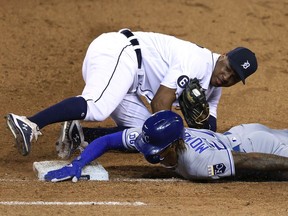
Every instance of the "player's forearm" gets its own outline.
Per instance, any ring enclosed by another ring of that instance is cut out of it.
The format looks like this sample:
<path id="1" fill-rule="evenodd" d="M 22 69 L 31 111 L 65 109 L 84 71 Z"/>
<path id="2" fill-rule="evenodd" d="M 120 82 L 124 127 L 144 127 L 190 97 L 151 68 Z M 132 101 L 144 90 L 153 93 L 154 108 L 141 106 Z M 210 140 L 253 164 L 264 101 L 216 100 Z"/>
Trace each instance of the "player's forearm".
<path id="1" fill-rule="evenodd" d="M 152 113 L 153 113 L 163 110 L 171 110 L 172 104 L 170 105 L 162 103 L 151 103 L 151 105 Z"/>
<path id="2" fill-rule="evenodd" d="M 288 158 L 286 157 L 282 157 L 277 155 L 260 153 L 246 153 L 232 152 L 234 160 L 235 167 L 236 171 L 238 169 L 242 169 L 264 171 L 288 171 Z"/>
<path id="3" fill-rule="evenodd" d="M 153 113 L 163 110 L 171 110 L 172 105 L 175 100 L 176 100 L 175 89 L 171 89 L 161 85 L 160 86 L 152 101 L 151 102 L 151 108 Z"/>
<path id="4" fill-rule="evenodd" d="M 123 131 L 111 134 L 98 138 L 91 142 L 84 150 L 81 154 L 81 160 L 77 159 L 84 165 L 85 165 L 100 157 L 102 155 L 109 150 L 124 150 L 125 148 L 122 142 L 122 135 Z"/>

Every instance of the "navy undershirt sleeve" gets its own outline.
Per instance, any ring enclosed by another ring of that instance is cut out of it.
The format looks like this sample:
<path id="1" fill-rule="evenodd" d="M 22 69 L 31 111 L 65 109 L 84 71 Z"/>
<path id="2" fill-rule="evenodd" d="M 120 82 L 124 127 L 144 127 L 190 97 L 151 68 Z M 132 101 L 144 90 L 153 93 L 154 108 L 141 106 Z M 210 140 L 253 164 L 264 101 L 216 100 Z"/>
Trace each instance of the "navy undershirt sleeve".
<path id="1" fill-rule="evenodd" d="M 210 115 L 208 121 L 210 126 L 210 130 L 214 131 L 215 133 L 217 129 L 217 119 L 213 116 Z"/>
<path id="2" fill-rule="evenodd" d="M 210 115 L 208 119 L 204 125 L 204 128 L 207 129 L 211 130 L 215 132 L 216 132 L 217 128 L 217 119 L 213 116 Z"/>

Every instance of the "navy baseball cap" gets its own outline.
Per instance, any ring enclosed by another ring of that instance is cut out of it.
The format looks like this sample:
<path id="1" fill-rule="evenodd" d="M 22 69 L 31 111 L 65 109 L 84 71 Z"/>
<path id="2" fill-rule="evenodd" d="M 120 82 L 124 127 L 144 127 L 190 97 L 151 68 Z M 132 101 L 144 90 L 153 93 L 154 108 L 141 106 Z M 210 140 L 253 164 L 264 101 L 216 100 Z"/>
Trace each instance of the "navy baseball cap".
<path id="1" fill-rule="evenodd" d="M 231 67 L 239 76 L 243 83 L 244 85 L 245 83 L 245 79 L 256 71 L 258 66 L 257 61 L 255 54 L 250 50 L 248 48 L 242 47 L 238 47 L 234 49 L 227 53 L 227 56 Z"/>

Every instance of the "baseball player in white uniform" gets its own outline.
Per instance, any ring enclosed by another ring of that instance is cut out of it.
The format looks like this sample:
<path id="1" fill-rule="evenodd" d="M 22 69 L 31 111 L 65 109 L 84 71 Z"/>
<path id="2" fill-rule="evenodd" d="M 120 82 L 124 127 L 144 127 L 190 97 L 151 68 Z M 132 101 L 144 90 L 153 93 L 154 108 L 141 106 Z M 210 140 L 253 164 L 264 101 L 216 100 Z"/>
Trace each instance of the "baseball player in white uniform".
<path id="1" fill-rule="evenodd" d="M 154 164 L 159 163 L 167 168 L 172 169 L 184 178 L 189 180 L 204 179 L 216 179 L 233 176 L 237 174 L 234 170 L 243 169 L 261 171 L 278 171 L 276 170 L 288 171 L 288 129 L 280 130 L 272 129 L 260 124 L 243 124 L 232 128 L 223 134 L 204 129 L 184 128 L 183 121 L 178 114 L 171 111 L 158 111 L 146 120 L 142 128 L 133 128 L 98 138 L 88 145 L 79 157 L 73 160 L 71 164 L 60 169 L 51 171 L 45 175 L 45 180 L 55 182 L 73 178 L 76 182 L 81 176 L 81 169 L 87 164 L 96 159 L 109 150 L 128 150 L 133 151 L 137 150 L 143 154 L 147 161 Z"/>
<path id="2" fill-rule="evenodd" d="M 190 42 L 167 35 L 149 32 L 132 32 L 128 29 L 123 29 L 118 32 L 105 33 L 96 38 L 90 45 L 84 59 L 82 71 L 85 84 L 82 94 L 76 97 L 68 98 L 29 117 L 17 115 L 11 113 L 7 115 L 7 123 L 15 138 L 18 151 L 23 155 L 29 155 L 32 139 L 41 135 L 40 129 L 52 123 L 74 120 L 95 121 L 102 121 L 111 116 L 117 126 L 132 127 L 140 127 L 151 114 L 139 96 L 144 96 L 151 105 L 152 113 L 162 110 L 170 110 L 172 106 L 178 104 L 177 100 L 190 78 L 197 78 L 205 92 L 210 111 L 209 122 L 209 129 L 216 131 L 217 106 L 221 95 L 221 87 L 229 87 L 240 81 L 244 83 L 246 78 L 257 70 L 257 61 L 254 53 L 247 48 L 239 47 L 225 54 L 220 55 Z"/>

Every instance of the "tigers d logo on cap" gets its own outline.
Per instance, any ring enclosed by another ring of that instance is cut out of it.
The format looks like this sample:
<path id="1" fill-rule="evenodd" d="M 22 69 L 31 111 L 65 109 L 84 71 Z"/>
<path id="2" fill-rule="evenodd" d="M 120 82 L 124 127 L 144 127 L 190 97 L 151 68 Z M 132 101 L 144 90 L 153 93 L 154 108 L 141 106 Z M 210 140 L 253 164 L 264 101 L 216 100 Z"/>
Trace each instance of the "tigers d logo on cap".
<path id="1" fill-rule="evenodd" d="M 234 49 L 227 53 L 227 55 L 231 68 L 239 75 L 244 85 L 245 83 L 245 79 L 256 71 L 258 66 L 256 57 L 254 53 L 250 50 L 248 48 L 242 47 L 238 47 Z"/>

